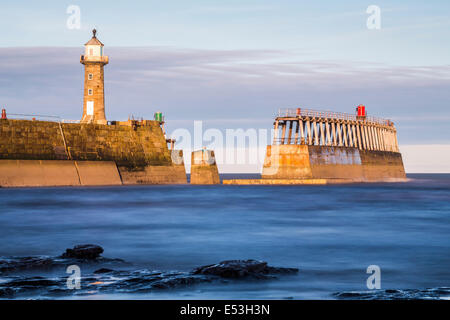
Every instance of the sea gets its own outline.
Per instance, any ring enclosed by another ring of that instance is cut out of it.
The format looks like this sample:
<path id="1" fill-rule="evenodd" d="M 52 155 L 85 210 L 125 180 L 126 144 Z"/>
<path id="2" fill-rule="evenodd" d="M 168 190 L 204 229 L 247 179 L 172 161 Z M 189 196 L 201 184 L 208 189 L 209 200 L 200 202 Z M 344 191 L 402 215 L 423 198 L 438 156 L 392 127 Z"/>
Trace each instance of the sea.
<path id="1" fill-rule="evenodd" d="M 299 268 L 296 274 L 281 274 L 269 279 L 241 279 L 188 284 L 171 288 L 134 290 L 132 282 L 106 290 L 96 289 L 95 284 L 101 287 L 104 281 L 96 281 L 94 270 L 103 266 L 81 265 L 82 286 L 90 282 L 89 290 L 55 290 L 39 284 L 32 290 L 20 279 L 63 280 L 70 276 L 64 268 L 53 270 L 28 270 L 21 272 L 0 272 L 0 299 L 370 299 L 450 299 L 450 174 L 408 174 L 409 182 L 303 186 L 162 185 L 106 187 L 0 188 L 0 260 L 20 257 L 41 256 L 55 257 L 77 244 L 96 244 L 104 248 L 102 256 L 127 262 L 107 268 L 128 270 L 130 277 L 140 274 L 188 273 L 197 267 L 234 259 L 252 259 L 266 261 L 269 266 Z M 257 178 L 258 175 L 229 175 L 221 178 Z M 8 282 L 15 280 L 14 292 L 8 291 Z M 374 276 L 379 283 L 374 289 Z"/>

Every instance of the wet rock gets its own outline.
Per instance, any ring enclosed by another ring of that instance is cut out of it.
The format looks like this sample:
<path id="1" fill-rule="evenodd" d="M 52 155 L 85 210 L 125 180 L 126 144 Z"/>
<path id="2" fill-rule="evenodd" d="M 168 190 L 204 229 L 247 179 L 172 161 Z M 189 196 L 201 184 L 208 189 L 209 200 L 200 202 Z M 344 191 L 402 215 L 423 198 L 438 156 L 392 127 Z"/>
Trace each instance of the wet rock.
<path id="1" fill-rule="evenodd" d="M 101 274 L 114 272 L 114 270 L 106 268 L 101 268 L 99 269 L 94 271 L 94 274 Z"/>
<path id="2" fill-rule="evenodd" d="M 13 296 L 14 296 L 15 293 L 13 289 L 9 288 L 0 288 L 0 297 L 3 298 L 9 298 Z"/>
<path id="3" fill-rule="evenodd" d="M 269 267 L 266 262 L 255 260 L 249 259 L 251 260 L 231 260 L 223 261 L 217 264 L 204 266 L 195 269 L 192 273 L 195 274 L 211 275 L 218 276 L 224 278 L 243 278 L 248 277 L 263 278 L 270 274 L 283 273 L 297 273 L 299 269 L 293 268 L 283 268 Z"/>
<path id="4" fill-rule="evenodd" d="M 18 271 L 30 269 L 44 269 L 52 267 L 54 263 L 53 259 L 48 257 L 41 257 L 15 257 L 7 258 L 0 260 L 0 272 L 5 272 Z"/>
<path id="5" fill-rule="evenodd" d="M 82 245 L 78 245 L 71 249 L 66 249 L 66 252 L 61 256 L 64 258 L 72 258 L 79 259 L 92 260 L 97 259 L 100 255 L 104 251 L 103 248 L 97 245 L 89 244 L 86 244 Z"/>
<path id="6" fill-rule="evenodd" d="M 450 288 L 446 287 L 437 287 L 439 288 L 417 289 L 392 289 L 382 290 L 360 291 L 346 291 L 334 293 L 333 296 L 338 299 L 355 300 L 415 300 L 420 299 L 435 300 L 446 299 L 450 294 Z"/>
<path id="7" fill-rule="evenodd" d="M 46 287 L 55 286 L 59 285 L 59 282 L 54 280 L 48 279 L 41 277 L 28 277 L 30 278 L 16 279 L 8 282 L 8 287 L 18 288 L 25 289 L 23 288 L 31 289 L 35 288 L 38 289 Z"/>
<path id="8" fill-rule="evenodd" d="M 100 256 L 103 252 L 103 248 L 97 245 L 89 244 L 84 245 L 78 245 L 71 249 L 67 249 L 65 253 L 57 257 L 41 256 L 19 257 L 0 257 L 0 273 L 10 273 L 28 270 L 41 270 L 45 269 L 49 270 L 58 267 L 64 267 L 71 264 L 90 263 L 98 264 L 103 266 L 110 265 L 116 266 L 117 265 L 127 265 L 128 263 L 121 259 L 113 259 Z"/>
<path id="9" fill-rule="evenodd" d="M 152 284 L 152 288 L 162 289 L 166 289 L 182 287 L 206 282 L 211 282 L 212 280 L 208 278 L 199 277 L 186 275 L 178 275 L 180 276 L 173 277 L 166 279 L 162 279 Z"/>
<path id="10" fill-rule="evenodd" d="M 176 271 L 164 272 L 146 269 L 136 270 L 113 270 L 104 266 L 105 258 L 98 256 L 104 249 L 93 245 L 84 245 L 69 249 L 63 256 L 48 260 L 44 263 L 36 258 L 31 259 L 25 258 L 13 260 L 17 263 L 18 260 L 34 261 L 31 265 L 37 266 L 49 264 L 53 266 L 67 265 L 72 263 L 101 264 L 103 266 L 92 273 L 84 273 L 81 282 L 81 289 L 75 291 L 67 289 L 67 276 L 65 272 L 47 277 L 40 276 L 5 275 L 0 283 L 0 297 L 7 297 L 11 296 L 18 297 L 41 296 L 88 295 L 99 293 L 141 293 L 155 290 L 174 289 L 182 287 L 187 287 L 202 283 L 221 283 L 233 281 L 233 279 L 271 279 L 275 278 L 274 274 L 296 273 L 299 269 L 289 268 L 279 268 L 268 266 L 266 262 L 254 260 L 230 260 L 211 265 L 199 267 L 191 272 L 180 272 Z M 14 262 L 9 258 L 8 267 Z M 6 268 L 6 259 L 2 265 Z"/>

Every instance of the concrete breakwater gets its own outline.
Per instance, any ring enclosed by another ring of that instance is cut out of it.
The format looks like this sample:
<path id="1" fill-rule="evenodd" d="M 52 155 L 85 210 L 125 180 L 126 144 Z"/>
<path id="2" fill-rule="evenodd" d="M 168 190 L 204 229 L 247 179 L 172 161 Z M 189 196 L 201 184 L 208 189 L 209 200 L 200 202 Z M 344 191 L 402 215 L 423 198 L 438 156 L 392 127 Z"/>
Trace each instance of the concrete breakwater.
<path id="1" fill-rule="evenodd" d="M 365 107 L 361 105 L 357 109 L 357 115 L 341 113 L 317 111 L 299 108 L 293 109 L 280 110 L 274 122 L 274 137 L 273 144 L 268 146 L 262 172 L 262 180 L 224 180 L 224 184 L 317 184 L 394 181 L 406 181 L 406 176 L 401 155 L 399 150 L 395 126 L 391 121 L 367 116 L 365 112 Z"/>
<path id="2" fill-rule="evenodd" d="M 361 150 L 356 148 L 344 147 L 314 146 L 302 145 L 273 145 L 268 147 L 262 174 L 262 179 L 345 179 L 357 181 L 382 181 L 392 179 L 405 179 L 406 175 L 403 166 L 402 158 L 400 153 L 396 152 Z"/>
<path id="3" fill-rule="evenodd" d="M 131 121 L 119 123 L 115 125 L 64 123 L 41 121 L 17 120 L 0 120 L 0 186 L 48 186 L 101 185 L 140 184 L 168 184 L 187 183 L 184 162 L 173 163 L 171 152 L 168 148 L 162 129 L 157 121 Z"/>
<path id="4" fill-rule="evenodd" d="M 366 116 L 365 106 L 360 105 L 357 109 L 357 115 L 342 113 L 317 111 L 299 108 L 293 109 L 280 110 L 274 122 L 274 138 L 273 145 L 268 146 L 262 174 L 262 179 L 345 179 L 349 181 L 380 181 L 406 179 L 402 158 L 399 151 L 395 125 L 389 120 Z M 281 137 L 278 135 L 281 127 Z"/>

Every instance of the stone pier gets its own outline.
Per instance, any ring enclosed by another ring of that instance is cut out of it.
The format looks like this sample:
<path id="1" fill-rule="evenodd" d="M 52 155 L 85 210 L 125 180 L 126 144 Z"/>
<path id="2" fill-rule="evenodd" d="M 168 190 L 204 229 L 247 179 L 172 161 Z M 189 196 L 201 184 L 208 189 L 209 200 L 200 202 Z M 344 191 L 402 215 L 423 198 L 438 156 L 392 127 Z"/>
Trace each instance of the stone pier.
<path id="1" fill-rule="evenodd" d="M 92 123 L 85 124 L 42 121 L 16 120 L 0 120 L 0 187 L 97 185 L 146 184 L 183 184 L 187 182 L 182 152 L 168 149 L 163 132 L 158 122 L 149 120 L 137 121 L 115 122 L 111 125 L 96 124 Z"/>

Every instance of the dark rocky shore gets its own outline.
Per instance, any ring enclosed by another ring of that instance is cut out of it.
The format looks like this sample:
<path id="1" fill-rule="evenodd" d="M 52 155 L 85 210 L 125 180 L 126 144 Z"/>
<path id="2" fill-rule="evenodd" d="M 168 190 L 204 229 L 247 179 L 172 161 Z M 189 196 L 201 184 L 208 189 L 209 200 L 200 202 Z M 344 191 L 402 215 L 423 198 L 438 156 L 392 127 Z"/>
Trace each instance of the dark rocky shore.
<path id="1" fill-rule="evenodd" d="M 415 289 L 405 289 L 401 290 L 397 289 L 377 290 L 367 291 L 348 291 L 338 292 L 333 294 L 334 298 L 338 299 L 347 300 L 417 300 L 419 299 L 436 300 L 442 299 L 444 297 L 449 297 L 450 293 L 450 287 L 439 287 L 437 288 Z"/>
<path id="2" fill-rule="evenodd" d="M 87 244 L 68 249 L 60 256 L 54 257 L 44 256 L 0 258 L 0 276 L 3 280 L 0 284 L 0 298 L 10 298 L 31 296 L 52 297 L 57 296 L 82 295 L 105 292 L 116 293 L 142 293 L 160 289 L 173 289 L 197 284 L 210 282 L 225 283 L 230 281 L 249 280 L 260 280 L 275 279 L 280 275 L 296 274 L 299 270 L 295 268 L 285 268 L 268 266 L 267 262 L 252 260 L 229 260 L 214 264 L 196 268 L 190 272 L 164 272 L 148 270 L 117 270 L 116 268 L 122 266 L 130 268 L 130 264 L 120 259 L 113 259 L 102 257 L 103 249 L 98 245 Z M 83 272 L 80 281 L 80 289 L 68 289 L 67 282 L 69 275 L 59 276 L 49 276 L 35 275 L 42 271 L 49 271 L 59 268 L 64 268 L 71 265 L 77 265 L 83 270 L 84 266 L 97 267 L 95 271 L 88 273 Z"/>

